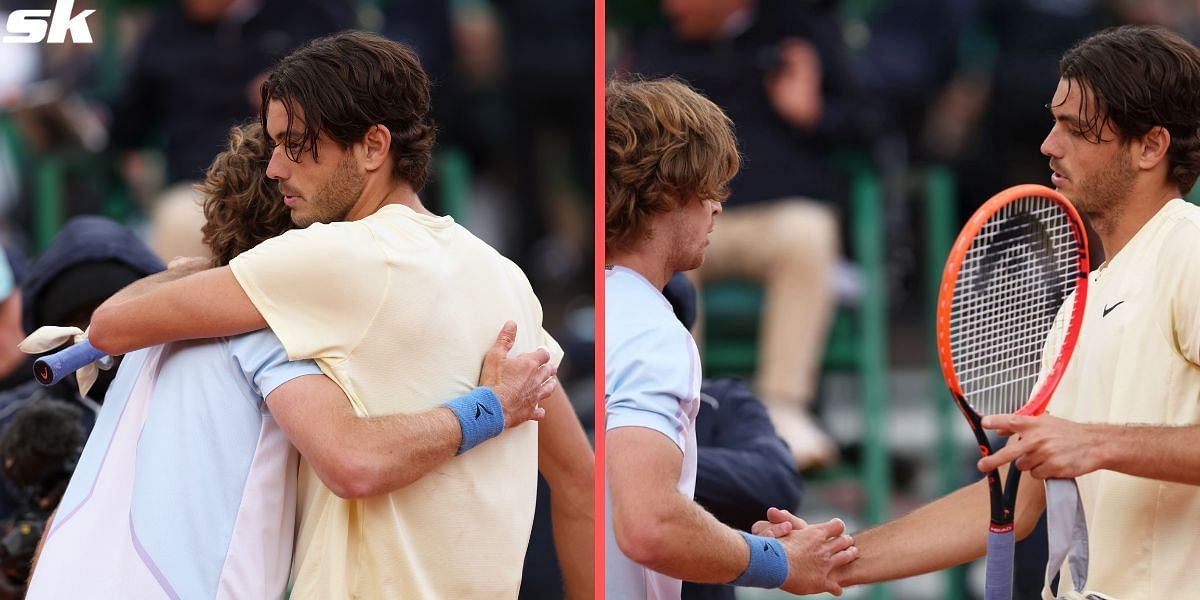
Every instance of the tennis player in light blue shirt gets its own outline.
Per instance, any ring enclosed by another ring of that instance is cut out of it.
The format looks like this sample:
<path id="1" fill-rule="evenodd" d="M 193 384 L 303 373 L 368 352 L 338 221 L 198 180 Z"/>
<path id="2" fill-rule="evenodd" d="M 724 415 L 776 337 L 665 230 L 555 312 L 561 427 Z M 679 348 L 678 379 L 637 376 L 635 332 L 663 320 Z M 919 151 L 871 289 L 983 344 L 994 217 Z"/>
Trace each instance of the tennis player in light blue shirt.
<path id="1" fill-rule="evenodd" d="M 693 498 L 697 465 L 695 419 L 698 412 L 701 371 L 699 355 L 693 338 L 676 317 L 663 294 L 638 273 L 617 265 L 606 270 L 605 303 L 605 394 L 606 432 L 621 427 L 643 427 L 659 432 L 675 443 L 683 454 L 683 467 L 675 487 L 684 497 Z M 613 534 L 611 498 L 606 484 L 605 565 L 608 590 L 654 590 L 639 597 L 660 598 L 679 598 L 682 581 L 639 566 L 621 552 Z"/>

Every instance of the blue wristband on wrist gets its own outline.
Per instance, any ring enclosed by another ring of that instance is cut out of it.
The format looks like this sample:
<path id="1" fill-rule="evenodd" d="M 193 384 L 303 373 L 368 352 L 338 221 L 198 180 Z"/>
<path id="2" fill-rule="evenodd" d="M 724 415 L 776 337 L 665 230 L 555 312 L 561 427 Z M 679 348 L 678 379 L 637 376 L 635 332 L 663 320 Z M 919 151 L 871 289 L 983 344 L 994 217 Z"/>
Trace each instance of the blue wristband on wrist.
<path id="1" fill-rule="evenodd" d="M 479 387 L 464 395 L 447 402 L 443 406 L 453 411 L 459 422 L 462 434 L 462 439 L 456 455 L 460 455 L 481 443 L 502 433 L 505 426 L 504 416 L 499 399 L 489 387 Z"/>
<path id="2" fill-rule="evenodd" d="M 777 588 L 786 581 L 788 573 L 788 560 L 781 543 L 774 538 L 753 535 L 749 533 L 740 531 L 749 548 L 750 556 L 748 565 L 743 573 L 730 584 L 737 586 L 767 588 Z"/>

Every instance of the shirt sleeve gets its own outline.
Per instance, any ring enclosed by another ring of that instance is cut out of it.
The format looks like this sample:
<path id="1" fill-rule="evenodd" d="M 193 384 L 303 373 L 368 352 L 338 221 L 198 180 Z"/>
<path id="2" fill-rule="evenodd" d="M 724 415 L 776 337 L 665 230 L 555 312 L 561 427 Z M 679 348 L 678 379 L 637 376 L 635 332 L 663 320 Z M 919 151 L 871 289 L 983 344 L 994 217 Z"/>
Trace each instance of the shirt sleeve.
<path id="1" fill-rule="evenodd" d="M 286 352 L 277 337 L 269 330 L 262 330 L 252 333 L 228 338 L 231 352 L 245 376 L 264 398 L 281 385 L 292 379 L 305 375 L 321 374 L 322 372 L 315 362 L 308 360 L 289 361 Z"/>
<path id="2" fill-rule="evenodd" d="M 565 352 L 553 337 L 542 328 L 540 345 L 546 348 L 550 355 L 550 363 L 557 367 L 561 366 L 561 362 L 564 356 Z"/>
<path id="3" fill-rule="evenodd" d="M 632 426 L 652 429 L 665 435 L 683 450 L 685 425 L 683 403 L 694 394 L 690 355 L 690 338 L 685 330 L 667 327 L 655 327 L 641 332 L 619 347 L 614 348 L 606 369 L 606 377 L 611 383 L 605 399 L 606 430 Z"/>
<path id="4" fill-rule="evenodd" d="M 294 230 L 267 241 L 233 259 L 230 264 L 234 276 L 276 335 L 291 359 L 311 358 L 343 359 L 350 354 L 364 335 L 382 303 L 390 282 L 387 261 L 368 228 L 360 223 L 314 224 L 304 230 Z"/>

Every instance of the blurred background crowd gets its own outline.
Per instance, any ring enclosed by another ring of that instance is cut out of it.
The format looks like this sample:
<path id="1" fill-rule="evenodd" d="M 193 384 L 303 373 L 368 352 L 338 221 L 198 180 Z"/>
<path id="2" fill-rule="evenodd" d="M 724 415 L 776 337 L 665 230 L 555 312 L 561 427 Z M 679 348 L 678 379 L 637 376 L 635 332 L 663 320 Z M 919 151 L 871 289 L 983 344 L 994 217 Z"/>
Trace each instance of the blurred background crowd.
<path id="1" fill-rule="evenodd" d="M 977 477 L 978 450 L 944 390 L 932 336 L 937 287 L 950 245 L 965 219 L 993 194 L 1019 182 L 1050 185 L 1048 159 L 1038 150 L 1052 123 L 1047 106 L 1058 82 L 1057 60 L 1077 41 L 1106 27 L 1128 23 L 1162 25 L 1200 43 L 1200 2 L 1182 0 L 608 0 L 605 62 L 609 77 L 678 77 L 722 106 L 733 122 L 744 161 L 710 239 L 705 265 L 667 289 L 678 310 L 681 296 L 704 361 L 705 398 L 697 425 L 700 448 L 696 500 L 729 524 L 744 530 L 770 506 L 789 506 L 811 522 L 836 516 L 846 518 L 852 531 L 904 513 Z M 981 597 L 983 569 L 973 567 L 845 593 L 847 597 L 927 599 Z M 1044 533 L 1022 543 L 1016 597 L 1038 597 L 1046 555 Z M 782 466 L 773 440 L 787 443 L 792 488 L 765 484 Z M 733 598 L 734 589 L 685 585 L 684 598 Z M 761 405 L 770 421 L 722 413 L 730 405 Z M 738 598 L 772 598 L 780 592 L 743 589 Z"/>
<path id="2" fill-rule="evenodd" d="M 8 257 L 0 267 L 0 411 L 0 568 L 0 597 L 18 597 L 33 547 L 70 474 L 113 374 L 105 374 L 82 400 L 70 379 L 53 389 L 33 384 L 29 358 L 16 351 L 16 342 L 41 325 L 86 326 L 94 307 L 124 285 L 160 269 L 175 256 L 207 256 L 200 232 L 204 219 L 193 188 L 227 139 L 230 126 L 258 117 L 260 83 L 274 62 L 311 39 L 346 28 L 373 31 L 415 47 L 434 83 L 434 117 L 439 130 L 433 173 L 421 199 L 436 213 L 448 214 L 524 268 L 544 307 L 544 326 L 567 351 L 558 375 L 590 433 L 593 416 L 593 64 L 594 7 L 590 3 L 525 0 L 0 0 L 0 25 L 19 9 L 64 13 L 46 20 L 75 18 L 64 43 L 0 43 L 0 242 Z M 529 571 L 522 597 L 555 597 L 562 588 L 553 570 Z M 555 564 L 549 531 L 538 525 L 529 561 Z M 92 41 L 82 43 L 80 20 Z"/>

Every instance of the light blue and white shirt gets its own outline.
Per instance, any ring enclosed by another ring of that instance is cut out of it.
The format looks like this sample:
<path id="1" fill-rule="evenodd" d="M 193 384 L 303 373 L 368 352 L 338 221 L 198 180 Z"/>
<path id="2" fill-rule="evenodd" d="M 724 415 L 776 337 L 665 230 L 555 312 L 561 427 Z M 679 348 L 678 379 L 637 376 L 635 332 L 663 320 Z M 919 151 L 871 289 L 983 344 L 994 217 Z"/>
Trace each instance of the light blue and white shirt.
<path id="1" fill-rule="evenodd" d="M 230 338 L 174 343 L 127 354 L 108 393 L 49 531 L 26 597 L 32 600 L 71 598 L 203 599 L 234 598 L 283 598 L 291 561 L 295 524 L 297 453 L 267 410 L 264 398 L 280 385 L 298 376 L 321 373 L 312 361 L 291 361 L 270 329 Z"/>
<path id="2" fill-rule="evenodd" d="M 683 454 L 682 470 L 675 488 L 689 499 L 694 495 L 697 461 L 695 418 L 698 412 L 701 375 L 700 358 L 693 338 L 675 315 L 669 303 L 659 290 L 637 272 L 623 267 L 612 267 L 606 271 L 605 302 L 605 392 L 606 432 L 621 427 L 642 427 L 658 431 L 678 446 Z M 611 517 L 611 500 L 606 481 L 605 545 L 606 589 L 610 597 L 634 600 L 645 599 L 679 599 L 682 581 L 642 567 L 625 556 L 616 545 Z"/>

